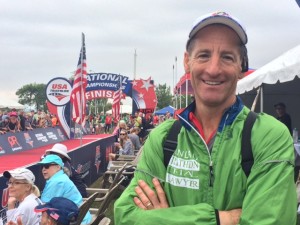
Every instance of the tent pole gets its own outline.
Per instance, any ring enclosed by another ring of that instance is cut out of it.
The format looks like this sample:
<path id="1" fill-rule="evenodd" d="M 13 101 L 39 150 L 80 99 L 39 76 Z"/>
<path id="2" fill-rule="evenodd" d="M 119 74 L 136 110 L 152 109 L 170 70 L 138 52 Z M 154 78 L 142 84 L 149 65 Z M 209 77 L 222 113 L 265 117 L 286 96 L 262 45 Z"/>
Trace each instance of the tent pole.
<path id="1" fill-rule="evenodd" d="M 185 76 L 186 76 L 186 108 L 188 104 L 188 78 L 187 80 L 188 76 L 187 78 L 187 72 Z"/>
<path id="2" fill-rule="evenodd" d="M 260 89 L 261 89 L 260 93 L 261 91 L 260 96 L 260 107 L 262 113 L 264 111 L 263 107 L 264 103 L 263 105 L 263 99 L 264 91 L 263 84 L 262 84 Z"/>

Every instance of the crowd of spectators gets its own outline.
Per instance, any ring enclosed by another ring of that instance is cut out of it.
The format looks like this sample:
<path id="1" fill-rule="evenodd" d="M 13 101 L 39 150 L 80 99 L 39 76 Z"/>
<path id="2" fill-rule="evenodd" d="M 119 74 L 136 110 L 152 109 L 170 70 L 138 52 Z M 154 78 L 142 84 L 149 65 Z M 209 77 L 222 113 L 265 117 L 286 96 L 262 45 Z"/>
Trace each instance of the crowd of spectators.
<path id="1" fill-rule="evenodd" d="M 78 209 L 83 202 L 83 197 L 87 197 L 86 186 L 81 176 L 71 165 L 71 159 L 68 154 L 68 150 L 66 146 L 57 142 L 51 149 L 46 150 L 39 163 L 42 174 L 46 182 L 42 192 L 35 184 L 35 176 L 29 169 L 21 168 L 4 172 L 3 176 L 7 179 L 7 183 L 9 191 L 9 196 L 6 208 L 6 216 L 0 218 L 0 225 L 4 218 L 7 222 L 5 225 L 21 225 L 37 225 L 41 224 L 46 225 L 69 225 L 71 221 L 75 221 L 79 211 Z M 87 212 L 81 224 L 90 224 L 92 219 L 91 214 Z M 48 222 L 50 218 L 52 222 Z"/>
<path id="2" fill-rule="evenodd" d="M 18 111 L 15 109 L 10 110 L 12 111 L 0 111 L 0 134 L 4 134 L 7 132 L 17 132 L 31 130 L 35 128 L 40 128 L 53 127 L 57 125 L 58 125 L 58 121 L 57 116 L 53 114 L 47 113 L 39 109 L 38 111 L 31 110 L 31 112 L 26 113 L 22 110 Z"/>

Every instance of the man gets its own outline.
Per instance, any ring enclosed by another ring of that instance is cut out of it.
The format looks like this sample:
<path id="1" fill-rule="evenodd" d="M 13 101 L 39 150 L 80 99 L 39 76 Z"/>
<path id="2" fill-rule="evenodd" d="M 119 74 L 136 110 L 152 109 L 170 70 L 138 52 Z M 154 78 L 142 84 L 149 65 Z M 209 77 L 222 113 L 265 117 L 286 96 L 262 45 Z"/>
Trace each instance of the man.
<path id="1" fill-rule="evenodd" d="M 287 126 L 289 130 L 291 135 L 292 135 L 292 124 L 290 115 L 286 113 L 286 105 L 284 103 L 280 102 L 276 104 L 275 103 L 274 107 L 278 116 L 277 115 L 277 119 Z"/>
<path id="2" fill-rule="evenodd" d="M 47 203 L 36 206 L 34 211 L 37 213 L 42 213 L 41 223 L 39 224 L 44 225 L 69 225 L 71 221 L 75 221 L 77 217 L 79 212 L 78 208 L 75 203 L 65 198 L 61 197 L 54 197 Z M 15 223 L 11 221 L 6 224 L 9 225 L 23 225 L 21 216 L 17 219 L 17 223 Z"/>
<path id="3" fill-rule="evenodd" d="M 100 115 L 100 132 L 101 134 L 106 132 L 104 132 L 105 127 L 105 123 L 106 115 L 105 117 L 104 112 L 101 112 Z"/>
<path id="4" fill-rule="evenodd" d="M 273 117 L 265 114 L 258 114 L 251 133 L 251 143 L 254 161 L 250 174 L 246 176 L 241 165 L 241 136 L 245 120 L 250 110 L 244 106 L 239 97 L 235 95 L 237 82 L 248 69 L 246 45 L 247 37 L 245 30 L 237 20 L 224 12 L 218 12 L 200 18 L 195 22 L 188 39 L 184 59 L 185 72 L 191 74 L 191 83 L 194 91 L 195 101 L 177 116 L 183 125 L 178 135 L 177 147 L 166 169 L 164 162 L 163 142 L 175 120 L 167 120 L 151 132 L 144 146 L 142 156 L 138 164 L 133 180 L 115 204 L 115 224 L 182 224 L 186 225 L 197 224 L 213 225 L 250 224 L 266 224 L 279 225 L 296 223 L 296 196 L 293 178 L 293 164 L 294 160 L 293 143 L 287 128 Z"/>

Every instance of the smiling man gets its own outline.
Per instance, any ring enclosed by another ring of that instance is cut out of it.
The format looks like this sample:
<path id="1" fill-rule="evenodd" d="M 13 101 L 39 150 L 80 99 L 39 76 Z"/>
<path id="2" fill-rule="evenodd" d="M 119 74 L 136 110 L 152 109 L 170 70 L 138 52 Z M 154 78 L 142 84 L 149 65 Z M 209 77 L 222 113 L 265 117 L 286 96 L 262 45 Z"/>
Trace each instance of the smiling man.
<path id="1" fill-rule="evenodd" d="M 247 43 L 247 35 L 245 30 L 237 19 L 224 12 L 217 12 L 198 18 L 195 22 L 189 35 L 184 56 L 184 66 L 186 73 L 191 73 L 191 83 L 194 91 L 195 101 L 190 105 L 178 116 L 181 126 L 177 136 L 177 144 L 170 159 L 163 158 L 167 152 L 164 144 L 168 136 L 169 130 L 174 136 L 173 124 L 179 123 L 169 119 L 151 132 L 143 148 L 143 153 L 132 182 L 115 204 L 115 218 L 116 224 L 177 224 L 192 225 L 196 224 L 215 225 L 219 224 L 224 225 L 268 224 L 277 225 L 296 223 L 296 196 L 293 178 L 294 155 L 293 144 L 288 129 L 273 117 L 262 113 L 255 116 L 254 124 L 248 138 L 251 144 L 252 164 L 247 173 L 242 164 L 242 135 L 246 120 L 250 111 L 235 94 L 238 79 L 243 77 L 243 73 L 248 70 Z"/>

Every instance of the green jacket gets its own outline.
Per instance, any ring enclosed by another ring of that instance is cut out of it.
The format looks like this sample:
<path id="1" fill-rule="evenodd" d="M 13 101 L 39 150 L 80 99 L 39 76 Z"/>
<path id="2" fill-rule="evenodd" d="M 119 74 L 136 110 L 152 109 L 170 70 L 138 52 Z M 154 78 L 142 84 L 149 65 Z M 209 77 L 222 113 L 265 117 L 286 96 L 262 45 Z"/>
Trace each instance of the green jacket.
<path id="1" fill-rule="evenodd" d="M 239 225 L 296 225 L 296 213 L 297 201 L 294 180 L 294 151 L 292 139 L 288 130 L 283 124 L 267 114 L 259 114 L 252 130 L 251 141 L 254 158 L 254 164 L 248 179 L 241 168 L 241 136 L 244 123 L 249 110 L 238 102 L 236 107 L 224 115 L 215 138 L 211 152 L 203 141 L 200 135 L 189 123 L 187 118 L 181 117 L 184 121 L 179 135 L 177 148 L 170 161 L 167 170 L 164 165 L 162 145 L 174 120 L 168 120 L 151 132 L 144 146 L 142 156 L 132 181 L 115 204 L 115 224 L 144 225 L 168 224 L 173 225 L 192 225 L 196 224 L 211 225 L 217 225 L 215 210 L 227 210 L 242 208 L 242 213 Z M 152 180 L 153 176 L 159 178 L 167 196 L 170 208 L 153 210 L 142 210 L 135 206 L 132 198 L 136 195 L 134 189 L 137 185 L 137 180 L 144 180 L 153 187 Z M 210 171 L 210 164 L 213 172 L 213 177 Z"/>

